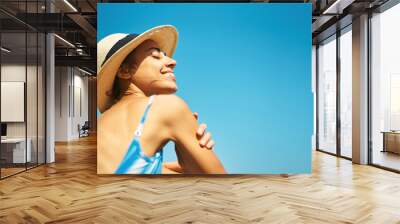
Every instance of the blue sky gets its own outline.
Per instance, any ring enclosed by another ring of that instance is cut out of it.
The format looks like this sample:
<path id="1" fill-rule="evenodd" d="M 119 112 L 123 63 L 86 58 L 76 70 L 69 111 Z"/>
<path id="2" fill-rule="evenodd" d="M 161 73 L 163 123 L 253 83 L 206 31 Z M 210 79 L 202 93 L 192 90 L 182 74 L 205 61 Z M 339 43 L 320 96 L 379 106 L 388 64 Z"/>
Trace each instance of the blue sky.
<path id="1" fill-rule="evenodd" d="M 177 94 L 187 102 L 192 110 L 199 113 L 201 122 L 206 122 L 216 142 L 215 151 L 229 173 L 304 173 L 311 172 L 311 139 L 313 124 L 313 106 L 311 88 L 311 4 L 265 4 L 261 3 L 203 4 L 192 4 L 118 3 L 106 4 L 98 4 L 98 40 L 112 33 L 141 33 L 153 27 L 166 24 L 174 25 L 178 29 L 179 39 L 174 58 L 177 62 L 175 73 L 179 89 Z M 165 161 L 175 160 L 175 153 L 171 143 L 164 150 Z"/>

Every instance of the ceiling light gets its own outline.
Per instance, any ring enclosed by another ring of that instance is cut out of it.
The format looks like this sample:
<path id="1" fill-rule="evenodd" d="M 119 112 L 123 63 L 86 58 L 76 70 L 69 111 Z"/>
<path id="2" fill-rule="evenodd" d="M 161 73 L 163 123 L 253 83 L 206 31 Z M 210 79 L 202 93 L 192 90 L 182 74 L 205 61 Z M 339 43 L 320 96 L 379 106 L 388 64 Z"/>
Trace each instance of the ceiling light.
<path id="1" fill-rule="evenodd" d="M 85 54 L 83 50 L 84 49 L 78 48 L 77 47 L 76 51 L 78 55 L 84 55 Z"/>
<path id="2" fill-rule="evenodd" d="M 1 47 L 1 51 L 3 51 L 7 53 L 10 53 L 12 51 L 4 47 Z"/>
<path id="3" fill-rule="evenodd" d="M 78 12 L 78 10 L 69 2 L 67 1 L 69 0 L 64 0 L 65 4 L 67 4 L 74 12 Z"/>
<path id="4" fill-rule="evenodd" d="M 54 34 L 55 36 L 56 37 L 65 43 L 73 48 L 75 48 L 75 45 L 74 45 L 65 39 L 60 36 L 56 34 Z"/>

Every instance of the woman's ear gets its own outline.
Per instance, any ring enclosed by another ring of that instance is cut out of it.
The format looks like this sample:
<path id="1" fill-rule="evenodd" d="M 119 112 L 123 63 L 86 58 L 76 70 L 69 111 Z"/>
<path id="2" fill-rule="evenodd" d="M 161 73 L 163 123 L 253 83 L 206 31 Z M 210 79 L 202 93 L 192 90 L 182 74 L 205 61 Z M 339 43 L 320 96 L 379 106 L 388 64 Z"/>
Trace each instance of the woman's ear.
<path id="1" fill-rule="evenodd" d="M 125 65 L 121 65 L 121 66 L 118 71 L 117 73 L 117 77 L 119 77 L 121 79 L 131 79 L 131 70 Z"/>

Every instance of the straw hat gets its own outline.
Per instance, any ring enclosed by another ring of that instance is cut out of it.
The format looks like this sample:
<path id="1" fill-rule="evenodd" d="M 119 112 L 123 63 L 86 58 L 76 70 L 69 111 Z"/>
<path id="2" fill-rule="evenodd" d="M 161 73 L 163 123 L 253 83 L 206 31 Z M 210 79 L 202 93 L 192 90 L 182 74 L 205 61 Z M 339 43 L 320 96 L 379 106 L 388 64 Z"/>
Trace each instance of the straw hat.
<path id="1" fill-rule="evenodd" d="M 98 42 L 97 47 L 97 103 L 99 111 L 103 112 L 112 106 L 112 98 L 106 93 L 112 90 L 114 80 L 117 72 L 121 64 L 128 55 L 138 46 L 146 40 L 154 40 L 166 54 L 171 58 L 177 45 L 178 34 L 176 28 L 170 25 L 163 25 L 150 29 L 139 35 L 135 34 L 126 34 L 118 33 L 109 35 Z"/>

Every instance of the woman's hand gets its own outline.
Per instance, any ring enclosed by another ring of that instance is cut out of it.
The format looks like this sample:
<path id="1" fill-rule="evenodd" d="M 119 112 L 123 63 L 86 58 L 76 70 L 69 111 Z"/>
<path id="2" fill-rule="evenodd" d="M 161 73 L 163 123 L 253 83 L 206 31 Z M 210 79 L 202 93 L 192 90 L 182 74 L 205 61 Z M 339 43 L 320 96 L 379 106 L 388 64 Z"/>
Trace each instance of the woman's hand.
<path id="1" fill-rule="evenodd" d="M 206 132 L 207 125 L 203 123 L 201 124 L 200 124 L 196 132 L 197 139 L 199 140 L 199 143 L 201 147 L 205 147 L 208 149 L 212 150 L 215 144 L 215 143 L 211 138 L 211 134 L 210 132 Z M 198 114 L 199 113 L 195 112 L 193 114 L 196 119 L 197 121 L 198 119 Z"/>

